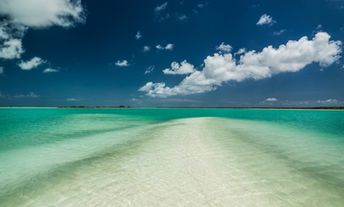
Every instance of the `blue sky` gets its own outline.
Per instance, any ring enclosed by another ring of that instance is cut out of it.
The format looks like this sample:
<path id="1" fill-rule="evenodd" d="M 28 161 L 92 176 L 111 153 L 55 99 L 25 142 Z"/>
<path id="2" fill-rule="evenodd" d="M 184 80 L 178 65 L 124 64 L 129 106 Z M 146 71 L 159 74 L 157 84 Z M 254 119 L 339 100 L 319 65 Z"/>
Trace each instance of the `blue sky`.
<path id="1" fill-rule="evenodd" d="M 344 39 L 344 0 L 290 1 L 228 1 L 224 0 L 204 1 L 195 0 L 167 1 L 117 1 L 21 0 L 2 0 L 0 6 L 0 106 L 106 105 L 157 106 L 328 106 L 344 104 L 344 70 L 341 50 Z"/>

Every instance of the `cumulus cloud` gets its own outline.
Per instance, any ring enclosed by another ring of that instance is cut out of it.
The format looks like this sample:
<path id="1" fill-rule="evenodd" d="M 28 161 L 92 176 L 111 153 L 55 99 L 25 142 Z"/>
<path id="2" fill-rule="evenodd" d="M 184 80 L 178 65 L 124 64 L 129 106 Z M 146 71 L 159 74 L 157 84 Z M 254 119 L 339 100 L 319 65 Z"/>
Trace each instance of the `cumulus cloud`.
<path id="1" fill-rule="evenodd" d="M 59 71 L 59 70 L 52 68 L 45 68 L 47 69 L 43 70 L 43 73 L 55 73 Z"/>
<path id="2" fill-rule="evenodd" d="M 0 21 L 0 40 L 3 41 L 16 38 L 19 39 L 21 39 L 24 35 L 28 27 L 22 25 L 10 23 L 8 19 L 4 18 Z M 1 13 L 0 15 L 1 17 Z"/>
<path id="3" fill-rule="evenodd" d="M 163 70 L 164 75 L 165 74 L 174 75 L 183 75 L 193 73 L 195 70 L 194 66 L 186 61 L 186 59 L 179 64 L 178 62 L 172 62 L 171 64 L 171 68 L 167 68 Z"/>
<path id="4" fill-rule="evenodd" d="M 0 58 L 5 59 L 19 59 L 24 51 L 22 43 L 22 39 L 29 28 L 44 28 L 55 25 L 65 27 L 69 27 L 75 25 L 75 23 L 84 22 L 85 19 L 84 10 L 81 4 L 81 0 L 8 0 L 0 0 L 0 15 L 2 18 L 0 24 Z M 30 69 L 30 67 L 23 64 L 24 68 Z"/>
<path id="5" fill-rule="evenodd" d="M 156 11 L 154 12 L 160 12 L 166 10 L 166 9 L 168 5 L 167 1 L 166 3 L 165 1 L 163 4 L 156 6 L 154 10 Z"/>
<path id="6" fill-rule="evenodd" d="M 150 47 L 146 45 L 146 46 L 143 47 L 143 51 L 146 52 L 150 51 Z"/>
<path id="7" fill-rule="evenodd" d="M 45 62 L 45 61 L 40 58 L 41 57 L 34 57 L 30 60 L 26 61 L 22 61 L 17 65 L 23 70 L 30 70 L 37 67 Z"/>
<path id="8" fill-rule="evenodd" d="M 129 62 L 126 60 L 120 60 L 116 61 L 115 65 L 119 67 L 128 67 L 129 66 Z"/>
<path id="9" fill-rule="evenodd" d="M 148 67 L 147 67 L 144 73 L 144 74 L 148 74 L 154 71 L 155 67 L 156 66 L 152 65 Z"/>
<path id="10" fill-rule="evenodd" d="M 216 47 L 216 50 L 222 52 L 228 53 L 231 52 L 232 48 L 233 47 L 229 45 L 224 43 L 223 41 L 221 44 Z"/>
<path id="11" fill-rule="evenodd" d="M 3 21 L 0 25 L 0 40 L 8 39 L 10 37 L 7 30 L 8 30 L 8 25 L 4 22 Z"/>
<path id="12" fill-rule="evenodd" d="M 0 58 L 7 59 L 17 59 L 21 57 L 21 55 L 24 51 L 23 47 L 22 46 L 22 40 L 20 39 L 6 39 L 0 46 Z"/>
<path id="13" fill-rule="evenodd" d="M 204 8 L 206 4 L 207 3 L 200 3 L 196 5 L 198 6 L 196 7 L 200 8 Z"/>
<path id="14" fill-rule="evenodd" d="M 202 9 L 209 4 L 207 3 L 209 2 L 203 2 L 205 3 L 200 3 L 195 6 L 193 10 L 192 10 L 194 14 L 198 14 L 200 11 Z"/>
<path id="15" fill-rule="evenodd" d="M 173 44 L 169 43 L 164 46 L 160 45 L 161 44 L 156 45 L 156 49 L 161 50 L 173 50 L 174 46 Z"/>
<path id="16" fill-rule="evenodd" d="M 187 76 L 177 85 L 173 87 L 169 87 L 163 82 L 158 83 L 148 82 L 138 90 L 144 92 L 149 96 L 156 97 L 166 97 L 176 95 L 185 95 L 202 93 L 214 90 L 223 84 L 230 81 L 235 81 L 239 82 L 249 79 L 257 80 L 270 77 L 273 75 L 285 72 L 296 72 L 302 70 L 308 65 L 314 63 L 318 63 L 322 68 L 330 65 L 340 58 L 341 48 L 341 42 L 330 40 L 330 35 L 325 32 L 318 32 L 311 40 L 305 36 L 297 40 L 291 40 L 283 44 L 276 48 L 269 46 L 265 47 L 259 52 L 254 50 L 245 52 L 237 59 L 230 53 L 222 54 L 216 53 L 205 58 L 202 70 L 196 70 Z"/>
<path id="17" fill-rule="evenodd" d="M 246 51 L 246 49 L 245 48 L 240 48 L 236 53 L 235 51 L 234 55 L 240 55 L 245 53 Z"/>
<path id="18" fill-rule="evenodd" d="M 24 53 L 24 50 L 22 44 L 22 38 L 27 29 L 28 28 L 18 25 L 14 25 L 10 24 L 4 20 L 0 22 L 0 58 L 9 60 L 10 59 L 17 59 L 21 57 L 22 53 Z"/>
<path id="19" fill-rule="evenodd" d="M 30 27 L 45 27 L 55 25 L 66 27 L 72 26 L 76 22 L 84 22 L 84 11 L 80 0 L 48 0 L 0 0 L 0 15 L 5 16 L 12 22 L 16 24 L 24 25 Z"/>
<path id="20" fill-rule="evenodd" d="M 149 82 L 147 83 L 139 89 L 139 91 L 144 92 L 146 92 L 146 96 L 147 95 L 151 97 L 166 97 L 176 95 L 178 94 L 172 89 L 166 86 L 165 83 L 157 83 Z"/>
<path id="21" fill-rule="evenodd" d="M 187 15 L 183 14 L 179 14 L 178 16 L 177 14 L 177 19 L 181 21 L 186 20 L 188 18 Z"/>
<path id="22" fill-rule="evenodd" d="M 274 22 L 275 24 L 275 22 L 270 15 L 266 14 L 263 14 L 259 19 L 257 23 L 255 24 L 258 25 L 272 25 Z"/>
<path id="23" fill-rule="evenodd" d="M 137 31 L 136 35 L 135 36 L 136 40 L 138 40 L 142 38 L 142 35 L 140 31 Z"/>

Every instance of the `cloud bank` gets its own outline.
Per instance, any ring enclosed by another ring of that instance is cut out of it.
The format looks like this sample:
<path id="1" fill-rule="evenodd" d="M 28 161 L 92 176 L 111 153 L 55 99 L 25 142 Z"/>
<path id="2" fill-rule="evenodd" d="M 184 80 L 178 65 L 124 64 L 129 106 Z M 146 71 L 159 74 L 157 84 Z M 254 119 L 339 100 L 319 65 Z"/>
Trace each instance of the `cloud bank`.
<path id="1" fill-rule="evenodd" d="M 317 63 L 322 67 L 326 67 L 330 65 L 340 58 L 341 50 L 341 42 L 330 40 L 330 35 L 325 32 L 319 32 L 311 39 L 305 36 L 297 40 L 291 40 L 283 44 L 276 48 L 269 46 L 265 47 L 259 52 L 254 50 L 241 53 L 241 57 L 237 59 L 230 53 L 226 53 L 222 54 L 216 53 L 205 58 L 203 66 L 200 70 L 195 70 L 183 79 L 177 86 L 170 87 L 163 82 L 158 83 L 148 82 L 138 90 L 145 93 L 148 97 L 166 97 L 178 95 L 187 95 L 208 92 L 216 89 L 223 84 L 230 81 L 236 81 L 238 82 L 250 79 L 258 80 L 271 77 L 273 75 L 285 72 L 297 72 L 303 69 L 308 65 L 313 63 Z M 177 73 L 180 69 L 181 65 L 188 63 L 184 61 L 180 64 L 171 63 L 176 66 L 164 72 Z"/>

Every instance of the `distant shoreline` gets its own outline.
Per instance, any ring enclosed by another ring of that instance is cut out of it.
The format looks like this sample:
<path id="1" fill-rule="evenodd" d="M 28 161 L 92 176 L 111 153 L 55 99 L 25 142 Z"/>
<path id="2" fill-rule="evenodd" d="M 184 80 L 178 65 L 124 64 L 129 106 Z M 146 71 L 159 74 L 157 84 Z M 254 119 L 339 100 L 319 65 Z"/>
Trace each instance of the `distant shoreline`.
<path id="1" fill-rule="evenodd" d="M 60 109 L 67 108 L 88 109 L 104 108 L 105 109 L 125 109 L 146 108 L 154 108 L 165 109 L 163 108 L 170 109 L 222 109 L 291 109 L 291 110 L 295 109 L 308 110 L 306 109 L 315 110 L 344 110 L 344 106 L 328 107 L 321 107 L 317 106 L 311 107 L 270 107 L 261 106 L 263 107 L 251 106 L 246 106 L 248 107 L 240 106 L 178 106 L 174 107 L 150 106 L 53 106 L 49 107 L 41 106 L 8 106 L 4 107 L 5 106 L 1 107 L 0 108 L 62 108 Z"/>

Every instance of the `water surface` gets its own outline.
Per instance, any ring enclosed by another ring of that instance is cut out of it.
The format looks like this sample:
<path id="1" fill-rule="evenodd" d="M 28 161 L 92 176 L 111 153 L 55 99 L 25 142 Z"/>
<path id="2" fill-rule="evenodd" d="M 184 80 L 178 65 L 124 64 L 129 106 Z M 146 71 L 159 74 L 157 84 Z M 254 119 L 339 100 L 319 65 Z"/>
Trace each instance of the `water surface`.
<path id="1" fill-rule="evenodd" d="M 272 110 L 250 109 L 67 109 L 45 108 L 1 108 L 0 114 L 0 206 L 44 206 L 51 205 L 66 206 L 71 205 L 98 206 L 167 206 L 171 205 L 216 206 L 240 205 L 247 206 L 344 206 L 344 112 L 333 110 Z"/>

